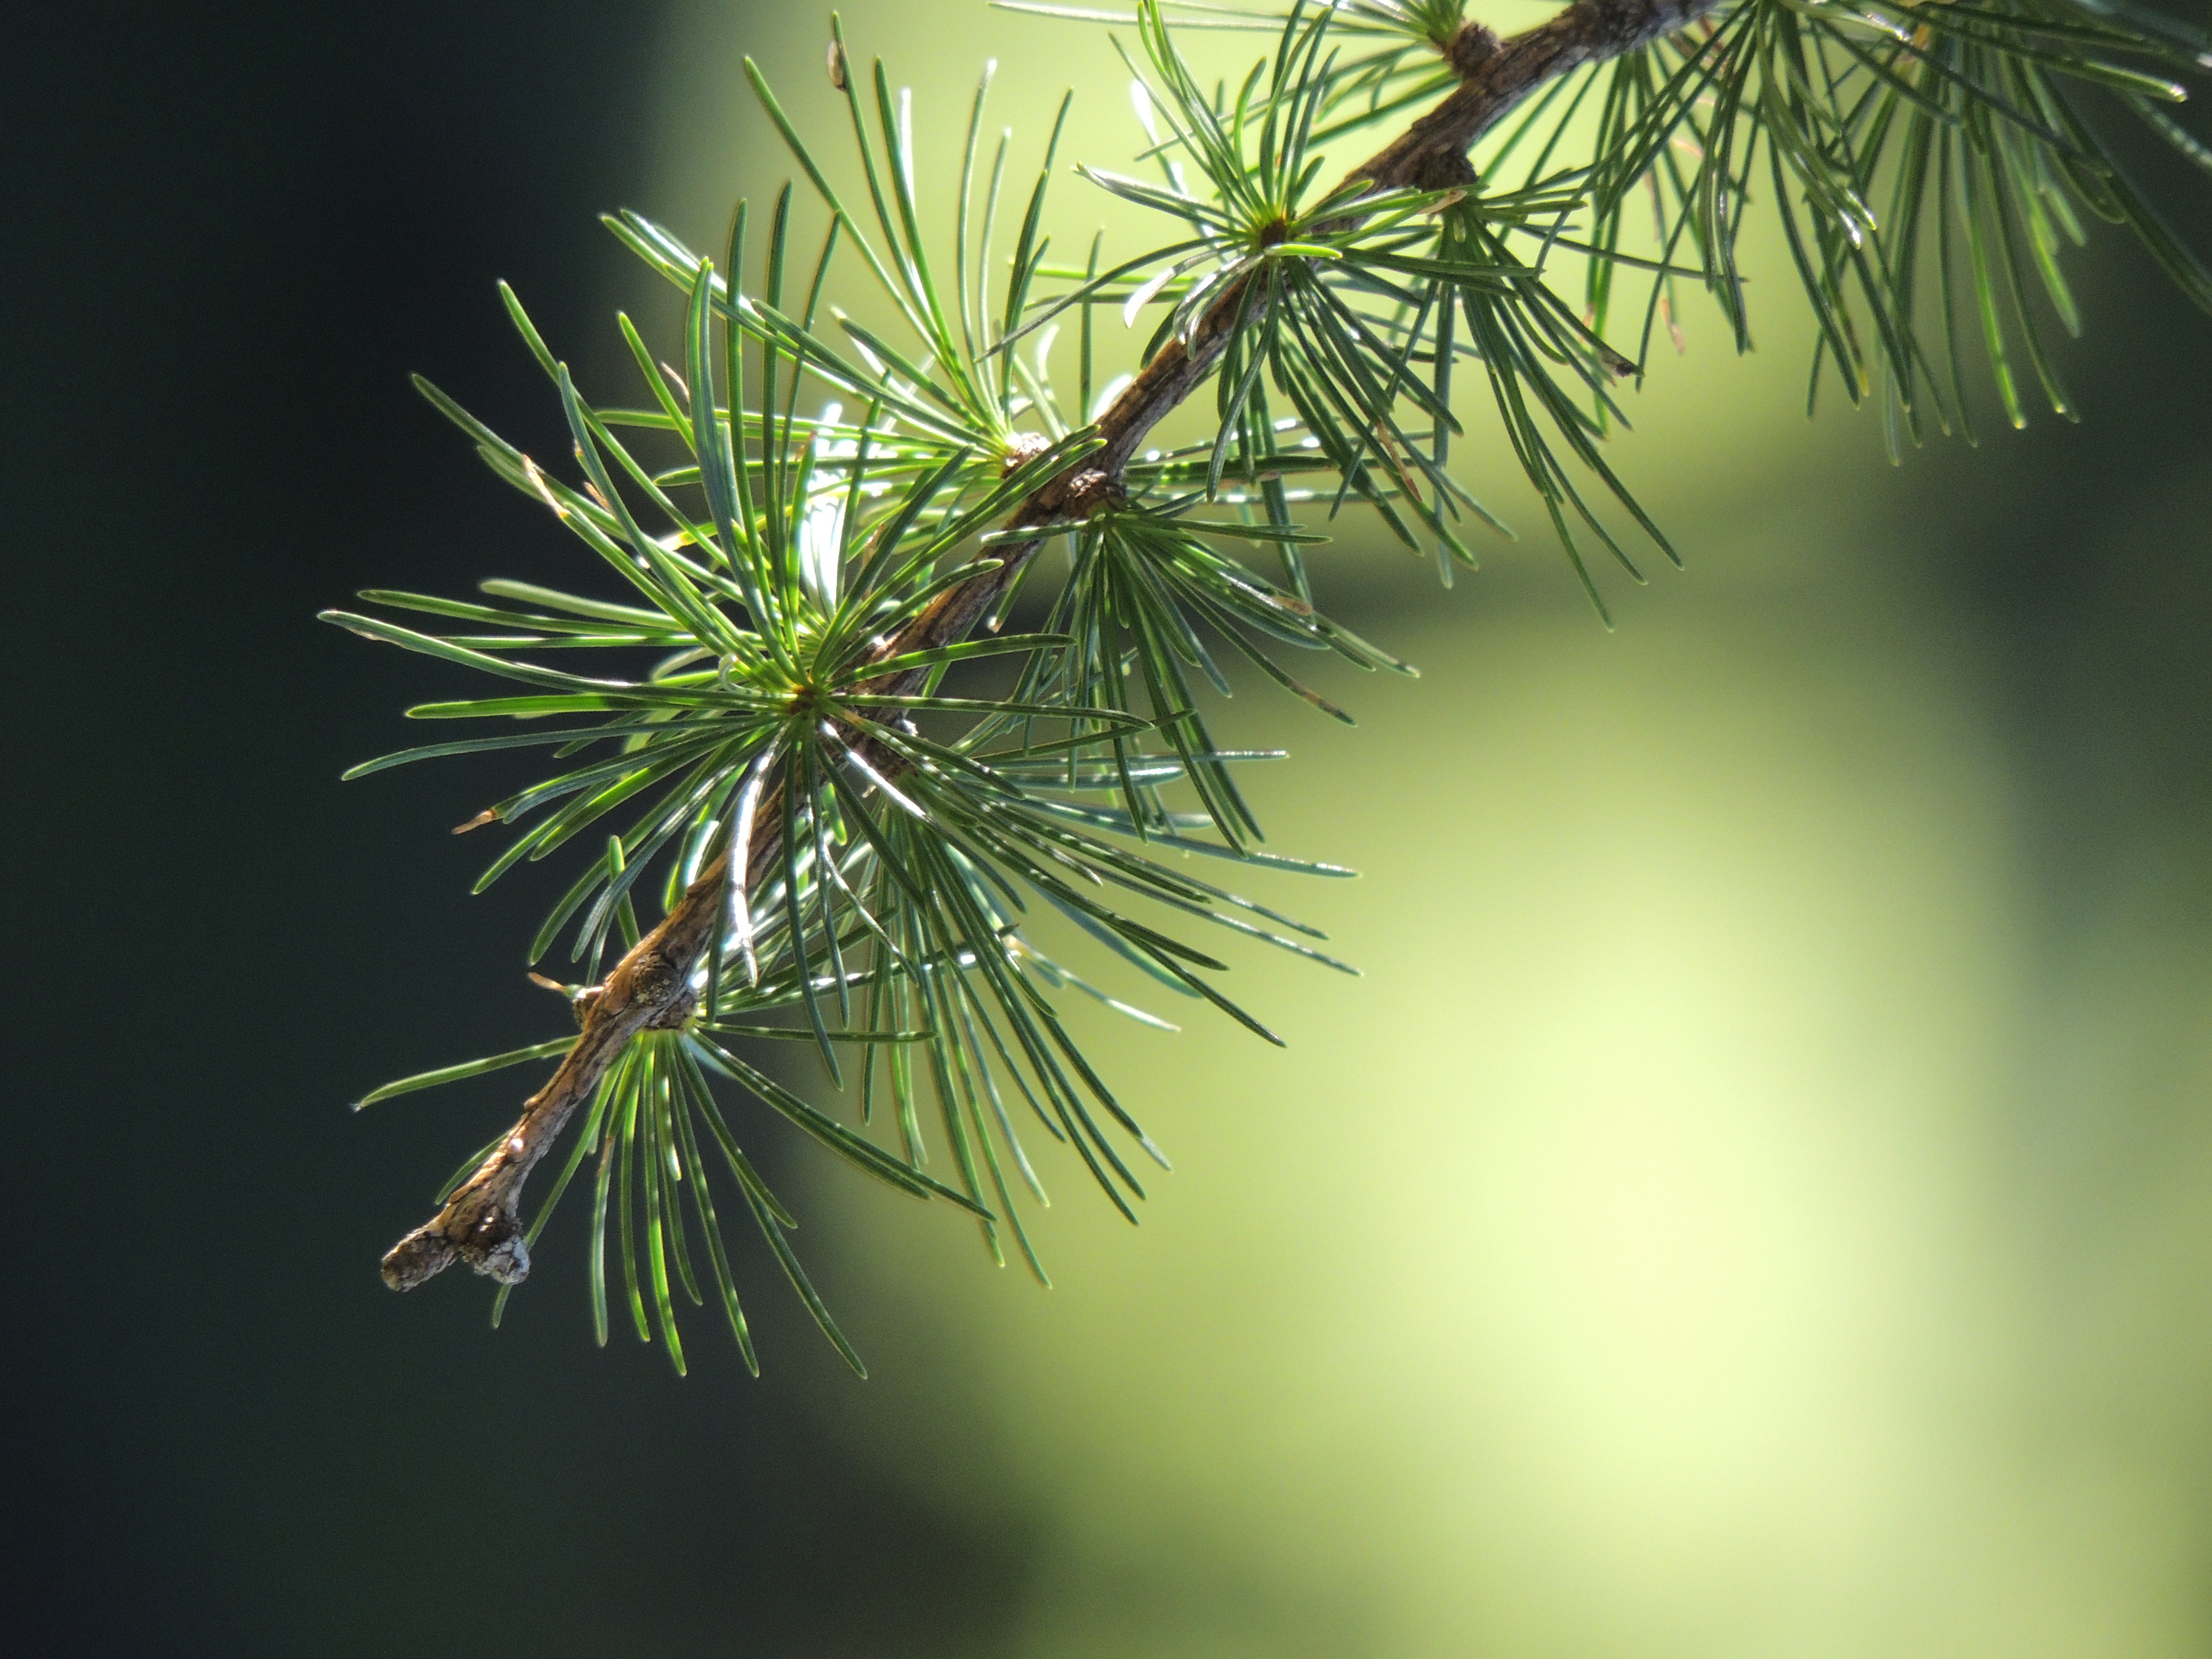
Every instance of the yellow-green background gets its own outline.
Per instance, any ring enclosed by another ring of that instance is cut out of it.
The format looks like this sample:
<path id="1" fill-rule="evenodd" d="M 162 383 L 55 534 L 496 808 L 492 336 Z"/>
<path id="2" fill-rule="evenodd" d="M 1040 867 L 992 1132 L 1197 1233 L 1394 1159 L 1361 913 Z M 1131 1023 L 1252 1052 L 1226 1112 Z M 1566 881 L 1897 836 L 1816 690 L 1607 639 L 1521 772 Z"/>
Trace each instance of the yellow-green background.
<path id="1" fill-rule="evenodd" d="M 1596 627 L 1489 428 L 1462 448 L 1466 474 L 1531 533 L 1450 595 L 1363 528 L 1318 557 L 1323 596 L 1424 670 L 1420 681 L 1329 682 L 1362 720 L 1349 733 L 1256 685 L 1222 720 L 1224 741 L 1291 749 L 1253 788 L 1277 846 L 1357 866 L 1359 882 L 1267 892 L 1327 926 L 1361 981 L 1244 953 L 1232 988 L 1290 1039 L 1279 1054 L 1200 1013 L 1175 1037 L 1088 1017 L 1113 1073 L 1176 1162 L 1132 1233 L 1061 1160 L 1041 1238 L 1057 1288 L 989 1271 L 968 1227 L 896 1205 L 855 1202 L 823 1171 L 808 1196 L 841 1212 L 831 1255 L 847 1304 L 876 1332 L 881 1383 L 825 1409 L 841 1437 L 962 1504 L 1049 1527 L 1005 1650 L 1030 1654 L 2180 1654 L 2206 1640 L 2203 1190 L 2203 951 L 2176 937 L 2172 868 L 2198 854 L 2145 836 L 2106 871 L 2052 869 L 2039 845 L 2039 793 L 1993 643 L 1944 568 L 1954 520 L 1879 461 L 1872 415 L 1799 418 L 1809 333 L 1777 238 L 1753 263 L 1762 351 L 1737 361 L 1710 310 L 1685 311 L 1694 355 L 1659 362 L 1619 460 L 1689 556 L 1645 593 L 1612 580 L 1620 631 Z M 1135 131 L 1099 31 L 1025 19 L 870 8 L 849 15 L 855 54 L 885 56 L 945 171 L 975 57 L 1000 59 L 994 114 L 1034 135 L 1067 79 L 1079 84 L 1067 151 L 1124 166 Z M 747 48 L 798 85 L 793 103 L 834 115 L 811 26 L 774 30 L 704 9 L 676 24 L 670 75 L 696 111 Z M 663 199 L 707 230 L 732 182 L 761 194 L 787 165 L 744 107 L 666 136 Z M 2203 468 L 2145 477 L 2070 556 L 2124 562 L 2147 541 L 2203 551 Z M 1054 198 L 1060 242 L 1144 226 L 1077 183 Z"/>
<path id="2" fill-rule="evenodd" d="M 489 574 L 581 582 L 584 556 L 486 477 L 401 380 L 423 368 L 544 457 L 563 453 L 559 416 L 489 294 L 504 275 L 604 395 L 628 395 L 612 307 L 665 325 L 668 300 L 589 221 L 628 203 L 711 246 L 735 193 L 765 197 L 792 171 L 737 69 L 750 51 L 842 154 L 815 13 L 703 0 L 623 9 L 575 3 L 49 21 L 27 46 L 11 430 L 21 683 L 13 1160 L 11 1606 L 34 1652 L 1200 1656 L 2187 1656 L 2212 1643 L 2211 842 L 2206 496 L 2212 330 L 2109 241 L 2078 260 L 2092 331 L 2060 356 L 2087 418 L 1942 446 L 1887 467 L 1870 414 L 1802 415 L 1808 331 L 1771 246 L 1753 258 L 1760 352 L 1740 360 L 1695 297 L 1613 452 L 1688 561 L 1643 589 L 1601 571 L 1619 629 L 1601 631 L 1480 417 L 1460 470 L 1526 532 L 1455 589 L 1356 526 L 1316 559 L 1323 600 L 1424 677 L 1322 672 L 1356 732 L 1258 685 L 1221 712 L 1224 738 L 1291 750 L 1251 783 L 1274 847 L 1358 866 L 1358 882 L 1249 884 L 1324 927 L 1360 979 L 1243 950 L 1227 987 L 1289 1039 L 1282 1052 L 1181 1005 L 1174 1037 L 1081 1012 L 1109 1076 L 1173 1158 L 1132 1231 L 1039 1136 L 1050 1291 L 989 1261 L 957 1215 L 887 1195 L 749 1117 L 744 1129 L 805 1222 L 797 1243 L 875 1374 L 849 1378 L 758 1259 L 741 1263 L 768 1369 L 756 1384 L 702 1321 L 687 1381 L 632 1343 L 592 1349 L 574 1217 L 494 1337 L 478 1283 L 389 1297 L 371 1268 L 451 1165 L 513 1107 L 503 1080 L 347 1117 L 341 1103 L 383 1078 L 549 1034 L 517 951 L 562 874 L 464 899 L 489 850 L 442 834 L 507 785 L 459 769 L 338 787 L 343 765 L 410 740 L 392 714 L 447 682 L 305 619 L 369 583 L 457 591 Z M 1062 158 L 1127 164 L 1126 77 L 1099 32 L 953 4 L 849 9 L 854 53 L 913 86 L 936 201 L 980 60 L 994 56 L 1021 187 L 1061 88 L 1079 89 Z M 1064 172 L 1048 216 L 1061 250 L 1144 228 Z M 2207 219 L 2179 167 L 2140 157 L 2200 243 Z"/>

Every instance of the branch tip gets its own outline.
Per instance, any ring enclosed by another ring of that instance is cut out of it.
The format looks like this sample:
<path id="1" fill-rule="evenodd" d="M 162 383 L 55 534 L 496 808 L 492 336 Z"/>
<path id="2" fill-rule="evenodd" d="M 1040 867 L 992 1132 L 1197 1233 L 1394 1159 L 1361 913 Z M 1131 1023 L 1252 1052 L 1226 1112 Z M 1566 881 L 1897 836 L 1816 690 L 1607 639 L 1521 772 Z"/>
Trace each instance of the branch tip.
<path id="1" fill-rule="evenodd" d="M 380 1273 L 388 1288 L 403 1292 L 415 1289 L 459 1261 L 465 1261 L 477 1273 L 510 1285 L 526 1279 L 531 1267 L 529 1251 L 518 1220 L 511 1212 L 495 1208 L 469 1220 L 461 1220 L 450 1207 L 437 1218 L 406 1236 L 384 1256 Z"/>

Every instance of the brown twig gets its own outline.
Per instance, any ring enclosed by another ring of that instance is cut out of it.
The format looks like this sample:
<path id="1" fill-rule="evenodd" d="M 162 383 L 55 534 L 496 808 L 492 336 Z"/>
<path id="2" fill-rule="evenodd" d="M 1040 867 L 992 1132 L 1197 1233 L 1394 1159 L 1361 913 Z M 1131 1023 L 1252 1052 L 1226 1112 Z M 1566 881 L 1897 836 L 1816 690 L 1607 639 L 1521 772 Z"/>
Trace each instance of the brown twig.
<path id="1" fill-rule="evenodd" d="M 582 1035 L 550 1080 L 526 1102 L 514 1130 L 427 1224 L 406 1236 L 383 1258 L 382 1277 L 394 1290 L 413 1289 L 459 1260 L 504 1283 L 521 1280 L 530 1269 L 519 1208 L 524 1182 L 624 1047 L 641 1031 L 678 1019 L 688 1006 L 690 977 L 708 947 L 724 908 L 727 851 L 702 872 L 669 915 L 625 955 L 594 993 L 579 1001 Z M 1544 24 L 1504 40 L 1482 25 L 1468 22 L 1443 50 L 1462 83 L 1388 147 L 1346 175 L 1377 188 L 1447 189 L 1474 181 L 1466 150 L 1539 85 L 1585 64 L 1607 59 L 1684 27 L 1719 0 L 1577 0 Z M 1240 283 L 1215 300 L 1184 340 L 1171 342 L 1145 366 L 1096 423 L 1105 448 L 1036 490 L 1013 517 L 1012 528 L 1042 527 L 1083 517 L 1119 493 L 1121 471 L 1148 432 L 1212 372 L 1236 326 L 1243 292 Z M 963 639 L 1006 592 L 1039 542 L 1004 548 L 1000 566 L 943 593 L 882 648 L 884 659 Z M 745 867 L 764 872 L 778 861 L 781 815 L 771 794 L 757 816 Z M 886 682 L 877 695 L 910 695 L 927 675 L 927 669 Z"/>

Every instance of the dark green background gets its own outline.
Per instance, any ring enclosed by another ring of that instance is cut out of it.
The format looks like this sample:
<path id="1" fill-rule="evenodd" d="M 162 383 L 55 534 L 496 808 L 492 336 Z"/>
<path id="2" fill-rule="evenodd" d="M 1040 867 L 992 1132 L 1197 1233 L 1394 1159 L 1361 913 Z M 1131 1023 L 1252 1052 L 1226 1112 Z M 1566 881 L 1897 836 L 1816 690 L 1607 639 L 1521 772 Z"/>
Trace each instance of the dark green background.
<path id="1" fill-rule="evenodd" d="M 543 533 L 406 386 L 422 369 L 541 453 L 558 452 L 557 414 L 497 312 L 492 278 L 523 283 L 549 337 L 599 331 L 615 256 L 593 214 L 648 198 L 640 117 L 659 40 L 653 7 L 541 3 L 41 8 L 11 22 L 3 64 L 5 524 L 9 574 L 6 1375 L 0 1647 L 35 1654 L 992 1653 L 1039 1540 L 1017 1514 L 987 1527 L 842 1449 L 802 1399 L 858 1388 L 749 1260 L 769 1373 L 756 1384 L 720 1354 L 679 1388 L 655 1352 L 588 1349 L 579 1319 L 534 1318 L 488 1338 L 478 1288 L 448 1281 L 403 1303 L 379 1285 L 373 1264 L 465 1145 L 427 1113 L 351 1117 L 343 1103 L 397 1069 L 542 1035 L 543 1000 L 512 969 L 534 892 L 462 901 L 483 853 L 442 833 L 483 803 L 482 784 L 427 769 L 342 789 L 343 766 L 396 745 L 394 710 L 431 692 L 434 671 L 313 623 L 362 584 L 455 590 L 486 572 L 532 569 Z M 2145 847 L 2210 848 L 2212 535 L 2169 490 L 2212 436 L 2212 328 L 2134 257 L 2092 260 L 2093 336 L 2065 360 L 2087 420 L 1938 448 L 1893 476 L 1850 449 L 1946 624 L 1986 657 L 2023 798 L 2038 900 L 2028 944 L 2059 981 L 2129 906 L 2195 945 L 2212 938 L 2212 858 L 2142 862 Z M 2094 1159 L 2152 1162 L 2170 1125 L 2094 1124 Z M 2160 1017 L 2193 1033 L 2204 1011 L 2185 1002 Z M 2075 1148 L 2081 1126 L 2054 1121 L 2049 1144 Z"/>
<path id="2" fill-rule="evenodd" d="M 964 1624 L 1020 1562 L 1017 1541 L 962 1535 L 831 1456 L 787 1404 L 788 1390 L 848 1385 L 787 1297 L 746 1262 L 774 1370 L 763 1385 L 726 1364 L 672 1391 L 660 1356 L 617 1348 L 601 1365 L 566 1322 L 526 1322 L 487 1341 L 479 1294 L 392 1297 L 373 1266 L 462 1150 L 418 1119 L 350 1116 L 343 1103 L 410 1055 L 450 1048 L 457 1003 L 495 1047 L 541 1034 L 546 1010 L 512 968 L 512 933 L 528 905 L 459 902 L 482 857 L 444 836 L 479 788 L 459 776 L 410 776 L 372 801 L 337 773 L 390 743 L 421 675 L 312 618 L 362 584 L 465 586 L 480 563 L 512 564 L 536 532 L 407 386 L 414 368 L 456 383 L 542 447 L 550 414 L 496 307 L 495 276 L 526 283 L 546 326 L 572 338 L 599 325 L 611 246 L 594 215 L 635 194 L 633 120 L 658 38 L 651 7 L 531 4 L 39 9 L 6 53 L 7 547 L 14 574 L 9 930 L 27 957 L 9 1000 L 7 1511 L 0 1647 L 35 1653 L 621 1652 L 726 1629 L 735 1609 L 760 1651 L 872 1651 L 891 1626 L 941 1620 L 957 1584 Z"/>

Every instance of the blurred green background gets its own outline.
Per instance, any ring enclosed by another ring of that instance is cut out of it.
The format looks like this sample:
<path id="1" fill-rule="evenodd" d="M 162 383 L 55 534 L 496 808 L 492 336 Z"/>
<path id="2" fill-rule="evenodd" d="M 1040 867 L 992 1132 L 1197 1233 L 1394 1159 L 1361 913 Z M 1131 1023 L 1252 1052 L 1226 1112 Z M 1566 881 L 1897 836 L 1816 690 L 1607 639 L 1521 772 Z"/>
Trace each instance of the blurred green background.
<path id="1" fill-rule="evenodd" d="M 766 195 L 792 171 L 738 70 L 750 51 L 835 147 L 821 19 L 789 9 L 677 0 L 655 7 L 399 7 L 48 21 L 8 73 L 18 209 L 7 456 L 20 599 L 12 1073 L 9 1608 L 27 1652 L 382 1655 L 459 1644 L 562 1654 L 1162 1656 L 2177 1655 L 2212 1644 L 2212 327 L 2109 239 L 2081 260 L 2092 327 L 2063 361 L 2085 415 L 1883 462 L 1872 415 L 1801 416 L 1809 333 L 1772 250 L 1753 267 L 1761 350 L 1740 361 L 1701 308 L 1635 404 L 1619 463 L 1688 558 L 1642 590 L 1602 574 L 1620 627 L 1601 631 L 1495 444 L 1467 443 L 1460 470 L 1528 534 L 1454 589 L 1357 528 L 1319 556 L 1324 603 L 1425 676 L 1323 683 L 1362 722 L 1346 732 L 1261 685 L 1227 705 L 1223 737 L 1293 751 L 1252 781 L 1275 847 L 1359 867 L 1357 883 L 1251 884 L 1328 930 L 1360 980 L 1246 952 L 1231 988 L 1291 1041 L 1283 1052 L 1178 1006 L 1176 1036 L 1078 1014 L 1176 1169 L 1129 1230 L 1062 1160 L 1038 1236 L 1057 1287 L 993 1269 L 969 1228 L 754 1131 L 806 1224 L 798 1243 L 875 1375 L 852 1380 L 756 1261 L 764 1380 L 708 1340 L 684 1382 L 635 1345 L 592 1349 L 573 1219 L 494 1337 L 479 1283 L 390 1297 L 372 1268 L 450 1165 L 512 1107 L 511 1087 L 345 1115 L 341 1103 L 383 1077 L 545 1034 L 517 953 L 544 890 L 464 897 L 483 856 L 442 833 L 485 797 L 461 769 L 346 787 L 337 771 L 400 741 L 397 710 L 443 682 L 307 619 L 355 587 L 572 577 L 577 556 L 410 398 L 401 373 L 422 368 L 543 454 L 560 453 L 558 416 L 489 291 L 513 276 L 558 350 L 618 387 L 612 308 L 668 313 L 589 216 L 631 204 L 712 246 L 734 194 Z M 856 54 L 884 53 L 945 175 L 980 60 L 1000 60 L 993 108 L 1030 158 L 1064 87 L 1079 92 L 1063 157 L 1123 164 L 1135 131 L 1103 33 L 965 5 L 848 10 Z M 1146 234 L 1067 177 L 1048 215 L 1067 247 Z M 2142 169 L 2203 245 L 2203 196 L 2150 155 Z"/>

